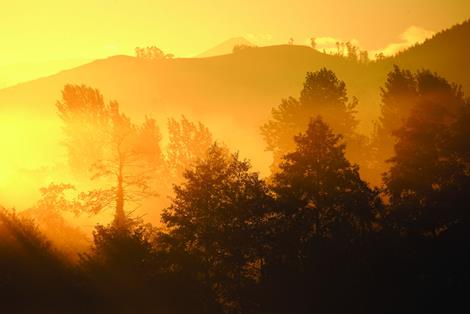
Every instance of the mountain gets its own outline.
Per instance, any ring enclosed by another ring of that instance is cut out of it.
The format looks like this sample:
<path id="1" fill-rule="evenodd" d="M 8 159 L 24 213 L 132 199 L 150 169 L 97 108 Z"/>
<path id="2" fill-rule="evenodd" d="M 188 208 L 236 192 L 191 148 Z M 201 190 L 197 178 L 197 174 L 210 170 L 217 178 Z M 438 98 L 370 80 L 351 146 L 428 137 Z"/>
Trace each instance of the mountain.
<path id="1" fill-rule="evenodd" d="M 267 172 L 271 156 L 263 150 L 264 144 L 259 133 L 259 126 L 269 118 L 271 109 L 279 104 L 281 99 L 291 96 L 298 97 L 306 72 L 326 67 L 336 72 L 337 76 L 345 81 L 350 95 L 359 98 L 358 116 L 361 120 L 360 130 L 367 132 L 371 130 L 372 121 L 377 118 L 379 110 L 379 89 L 394 64 L 414 70 L 426 68 L 437 72 L 451 81 L 462 84 L 465 93 L 470 96 L 469 55 L 470 22 L 468 21 L 440 33 L 425 42 L 406 51 L 393 58 L 363 64 L 340 57 L 324 54 L 305 46 L 287 45 L 260 47 L 243 50 L 237 53 L 205 58 L 173 59 L 154 61 L 142 60 L 127 56 L 116 56 L 100 60 L 46 77 L 0 90 L 1 113 L 20 112 L 38 116 L 42 119 L 57 120 L 54 103 L 60 98 L 60 91 L 66 83 L 86 84 L 100 89 L 106 98 L 120 101 L 123 111 L 136 119 L 140 119 L 148 113 L 158 120 L 162 128 L 166 129 L 166 119 L 170 116 L 186 115 L 190 118 L 201 120 L 220 138 L 252 160 L 256 168 Z"/>
<path id="2" fill-rule="evenodd" d="M 225 41 L 218 45 L 196 56 L 196 57 L 201 58 L 211 57 L 216 56 L 228 54 L 232 53 L 233 49 L 234 46 L 239 45 L 256 46 L 244 38 L 242 37 L 236 37 Z"/>

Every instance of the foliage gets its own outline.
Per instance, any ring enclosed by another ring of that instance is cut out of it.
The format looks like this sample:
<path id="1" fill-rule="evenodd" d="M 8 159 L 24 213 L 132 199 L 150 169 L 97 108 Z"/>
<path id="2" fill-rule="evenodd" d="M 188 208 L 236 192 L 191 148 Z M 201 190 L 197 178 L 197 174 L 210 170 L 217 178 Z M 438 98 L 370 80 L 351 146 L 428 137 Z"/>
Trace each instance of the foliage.
<path id="1" fill-rule="evenodd" d="M 390 160 L 391 168 L 385 177 L 387 192 L 394 207 L 393 215 L 397 215 L 396 219 L 401 219 L 400 225 L 410 232 L 423 235 L 427 234 L 434 235 L 446 230 L 453 224 L 467 222 L 467 208 L 469 201 L 464 191 L 468 188 L 470 181 L 470 174 L 468 148 L 468 128 L 465 121 L 469 116 L 470 104 L 464 97 L 459 87 L 449 83 L 443 78 L 428 71 L 421 71 L 416 74 L 417 98 L 408 118 L 401 128 L 395 131 L 397 142 L 395 146 L 395 156 Z"/>
<path id="2" fill-rule="evenodd" d="M 74 195 L 69 195 L 66 193 L 74 190 L 74 186 L 67 184 L 56 184 L 52 183 L 48 186 L 40 189 L 41 195 L 41 199 L 32 207 L 21 212 L 18 216 L 33 219 L 38 226 L 39 231 L 50 240 L 53 245 L 72 261 L 76 261 L 78 257 L 78 252 L 83 252 L 87 250 L 89 245 L 89 240 L 84 232 L 78 227 L 74 226 L 64 218 L 64 214 L 71 213 L 75 216 L 89 209 L 90 204 L 84 201 L 80 196 Z"/>
<path id="3" fill-rule="evenodd" d="M 180 121 L 170 118 L 168 122 L 169 143 L 167 149 L 167 161 L 175 182 L 180 183 L 183 179 L 183 174 L 185 170 L 191 168 L 197 161 L 205 156 L 207 151 L 213 142 L 212 135 L 208 128 L 200 122 L 197 124 L 182 116 Z"/>
<path id="4" fill-rule="evenodd" d="M 0 208 L 0 300 L 2 304 L 2 311 L 13 313 L 26 313 L 37 312 L 60 313 L 67 309 L 71 313 L 84 311 L 83 306 L 77 302 L 79 298 L 86 297 L 86 292 L 80 290 L 74 274 L 67 264 L 51 246 L 50 242 L 42 235 L 32 220 L 19 216 L 15 212 Z"/>
<path id="5" fill-rule="evenodd" d="M 362 265 L 355 260 L 356 254 L 362 250 L 372 229 L 375 217 L 380 211 L 380 200 L 376 191 L 371 190 L 365 182 L 360 179 L 357 165 L 351 165 L 344 155 L 345 146 L 341 141 L 341 136 L 333 134 L 331 130 L 319 117 L 311 120 L 305 133 L 295 136 L 296 150 L 284 156 L 279 172 L 274 175 L 272 188 L 276 196 L 276 219 L 274 225 L 274 243 L 272 251 L 265 261 L 263 291 L 267 290 L 276 295 L 284 295 L 288 298 L 277 298 L 266 300 L 269 310 L 301 312 L 324 311 L 323 307 L 331 301 L 330 289 L 325 286 L 324 291 L 318 291 L 314 288 L 314 296 L 307 293 L 311 287 L 324 284 L 345 292 L 341 305 L 330 305 L 329 311 L 334 312 L 341 307 L 344 311 L 357 292 L 349 289 L 356 289 L 353 277 L 362 274 Z M 342 260 L 349 260 L 349 273 L 345 272 Z M 343 287 L 338 286 L 341 279 Z"/>
<path id="6" fill-rule="evenodd" d="M 65 85 L 62 91 L 62 99 L 56 103 L 58 114 L 63 122 L 63 128 L 65 135 L 64 143 L 67 149 L 69 165 L 75 173 L 86 173 L 93 164 L 103 156 L 103 145 L 105 142 L 105 138 L 104 134 L 108 128 L 108 115 L 106 106 L 102 94 L 96 89 L 90 88 L 83 85 Z M 92 137 L 95 141 L 89 141 Z"/>
<path id="7" fill-rule="evenodd" d="M 139 59 L 154 61 L 159 60 L 170 59 L 174 58 L 174 54 L 167 54 L 162 51 L 162 50 L 155 46 L 151 46 L 149 47 L 141 48 L 136 46 L 135 51 L 136 57 Z"/>
<path id="8" fill-rule="evenodd" d="M 237 53 L 244 50 L 254 48 L 256 48 L 256 46 L 244 44 L 238 44 L 234 46 L 232 50 L 233 53 Z"/>
<path id="9" fill-rule="evenodd" d="M 138 220 L 128 219 L 125 226 L 112 224 L 108 226 L 96 226 L 94 233 L 94 246 L 90 252 L 82 256 L 80 267 L 88 287 L 96 296 L 98 301 L 96 306 L 106 312 L 135 313 L 153 313 L 157 312 L 172 313 L 183 313 L 192 312 L 199 313 L 216 312 L 217 308 L 210 291 L 206 285 L 175 269 L 173 256 L 164 250 L 164 246 L 159 244 L 158 233 L 155 228 Z"/>
<path id="10" fill-rule="evenodd" d="M 394 153 L 393 147 L 396 143 L 396 139 L 394 132 L 401 127 L 408 117 L 411 110 L 418 98 L 418 94 L 416 78 L 410 71 L 401 69 L 395 65 L 393 69 L 388 75 L 384 87 L 381 88 L 381 114 L 375 126 L 371 146 L 373 153 L 372 157 L 377 177 L 388 169 L 386 161 L 392 157 Z M 380 177 L 373 180 L 380 183 Z"/>
<path id="11" fill-rule="evenodd" d="M 115 212 L 115 221 L 119 224 L 126 219 L 125 202 L 138 202 L 145 198 L 156 195 L 151 185 L 157 171 L 163 167 L 163 157 L 159 144 L 161 136 L 155 120 L 147 117 L 141 126 L 134 125 L 129 118 L 120 112 L 118 102 L 111 102 L 107 105 L 104 104 L 103 97 L 98 90 L 84 86 L 66 85 L 63 92 L 63 100 L 57 104 L 59 115 L 64 122 L 66 133 L 66 142 L 70 160 L 80 160 L 81 152 L 76 145 L 99 147 L 99 152 L 90 156 L 87 161 L 93 179 L 104 178 L 109 178 L 114 181 L 111 188 L 101 191 L 95 191 L 81 195 L 93 204 L 93 211 L 98 212 L 110 204 L 114 204 Z M 88 131 L 85 135 L 80 131 L 85 120 Z"/>
<path id="12" fill-rule="evenodd" d="M 167 240 L 173 243 L 172 250 L 186 252 L 196 258 L 202 266 L 202 278 L 211 285 L 218 297 L 218 301 L 225 306 L 240 311 L 250 302 L 248 295 L 244 295 L 247 299 L 241 298 L 240 294 L 257 280 L 259 273 L 259 265 L 263 243 L 263 223 L 269 208 L 270 199 L 266 185 L 259 179 L 257 174 L 249 171 L 250 167 L 249 162 L 239 160 L 236 154 L 232 155 L 214 143 L 207 153 L 206 158 L 184 173 L 185 182 L 175 188 L 175 196 L 170 207 L 164 211 L 162 218 L 169 229 Z"/>
<path id="13" fill-rule="evenodd" d="M 354 97 L 350 102 L 347 93 L 345 83 L 337 78 L 335 74 L 331 71 L 324 68 L 316 72 L 307 74 L 304 85 L 298 100 L 292 97 L 287 99 L 283 99 L 280 105 L 272 110 L 272 119 L 262 126 L 261 132 L 267 145 L 266 150 L 273 152 L 274 163 L 271 169 L 275 170 L 280 161 L 282 156 L 292 151 L 295 146 L 293 138 L 305 129 L 311 117 L 321 116 L 332 128 L 336 132 L 344 135 L 346 140 L 357 143 L 360 137 L 355 132 L 356 127 L 358 122 L 355 117 L 355 108 L 357 105 L 357 101 Z M 354 151 L 350 151 L 354 155 L 359 155 Z"/>

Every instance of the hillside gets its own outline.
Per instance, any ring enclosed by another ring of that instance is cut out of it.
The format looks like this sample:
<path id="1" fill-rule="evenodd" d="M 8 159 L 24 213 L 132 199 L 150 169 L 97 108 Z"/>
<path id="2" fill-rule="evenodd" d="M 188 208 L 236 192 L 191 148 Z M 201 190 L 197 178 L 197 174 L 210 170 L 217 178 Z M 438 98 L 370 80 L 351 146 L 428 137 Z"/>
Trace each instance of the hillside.
<path id="1" fill-rule="evenodd" d="M 413 70 L 417 70 L 425 68 L 436 72 L 440 74 L 450 81 L 457 83 L 462 85 L 467 95 L 470 95 L 470 77 L 468 73 L 470 69 L 470 20 L 456 25 L 449 29 L 439 32 L 430 39 L 405 51 L 400 53 L 395 57 L 384 60 L 383 64 L 386 68 L 391 64 L 398 64 L 403 67 Z"/>
<path id="2" fill-rule="evenodd" d="M 264 145 L 259 134 L 259 126 L 269 118 L 271 108 L 278 105 L 282 97 L 298 96 L 306 73 L 324 67 L 330 68 L 337 73 L 338 77 L 346 82 L 350 95 L 359 98 L 358 116 L 361 120 L 361 130 L 366 133 L 371 129 L 372 121 L 378 116 L 379 88 L 384 82 L 387 72 L 396 64 L 413 69 L 428 68 L 455 82 L 463 84 L 465 92 L 470 95 L 469 58 L 469 46 L 465 47 L 465 42 L 470 36 L 470 24 L 468 21 L 440 33 L 435 37 L 392 58 L 366 64 L 360 64 L 340 57 L 323 54 L 308 47 L 283 45 L 248 49 L 232 54 L 206 58 L 175 59 L 155 61 L 142 60 L 127 56 L 116 56 L 94 62 L 47 77 L 0 90 L 0 105 L 4 114 L 9 111 L 40 115 L 44 118 L 55 119 L 55 101 L 59 98 L 62 87 L 68 83 L 88 84 L 97 88 L 109 99 L 116 99 L 121 103 L 123 111 L 135 118 L 142 118 L 146 113 L 156 117 L 164 129 L 167 117 L 183 114 L 200 120 L 207 124 L 216 135 L 235 148 L 239 148 L 244 156 L 248 156 L 258 168 L 266 170 L 269 163 L 269 154 L 263 152 Z"/>

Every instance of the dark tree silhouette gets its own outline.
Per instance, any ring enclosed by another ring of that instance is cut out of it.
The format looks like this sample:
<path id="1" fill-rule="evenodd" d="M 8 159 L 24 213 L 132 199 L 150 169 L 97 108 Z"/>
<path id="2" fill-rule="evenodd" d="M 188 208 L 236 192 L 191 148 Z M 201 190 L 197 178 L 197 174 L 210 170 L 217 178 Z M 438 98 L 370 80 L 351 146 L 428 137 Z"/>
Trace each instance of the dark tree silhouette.
<path id="1" fill-rule="evenodd" d="M 395 133 L 397 140 L 395 147 L 395 155 L 390 161 L 391 169 L 385 174 L 386 192 L 390 204 L 388 214 L 384 216 L 383 222 L 384 230 L 380 245 L 375 247 L 377 252 L 382 251 L 383 259 L 377 268 L 376 282 L 380 283 L 383 291 L 398 301 L 390 309 L 391 313 L 407 311 L 416 313 L 445 312 L 453 312 L 468 308 L 464 292 L 470 281 L 468 266 L 470 262 L 469 227 L 469 218 L 470 160 L 468 152 L 470 131 L 468 124 L 470 105 L 458 86 L 451 84 L 441 77 L 428 71 L 420 71 L 415 75 L 417 96 L 407 119 Z M 400 291 L 391 289 L 392 286 L 402 287 Z"/>
<path id="2" fill-rule="evenodd" d="M 7 210 L 0 207 L 0 301 L 2 305 L 2 312 L 13 313 L 31 313 L 36 312 L 59 313 L 81 313 L 86 312 L 88 303 L 84 304 L 81 300 L 90 300 L 90 295 L 80 287 L 74 273 L 71 268 L 39 230 L 32 220 L 20 216 L 13 211 Z"/>
<path id="3" fill-rule="evenodd" d="M 82 255 L 80 266 L 87 278 L 88 288 L 98 295 L 99 304 L 109 311 L 117 311 L 127 313 L 132 311 L 147 312 L 150 305 L 158 304 L 153 296 L 152 285 L 155 279 L 155 275 L 159 270 L 155 261 L 155 249 L 153 245 L 155 232 L 151 227 L 128 219 L 125 226 L 113 224 L 107 227 L 103 226 L 97 226 L 93 234 L 94 238 L 94 245 L 90 252 Z"/>
<path id="4" fill-rule="evenodd" d="M 173 244 L 172 250 L 186 252 L 196 258 L 202 266 L 201 277 L 212 286 L 218 297 L 219 302 L 227 308 L 240 311 L 254 302 L 248 295 L 241 295 L 250 285 L 254 284 L 259 275 L 259 271 L 262 246 L 262 225 L 269 207 L 269 199 L 267 187 L 257 174 L 249 171 L 251 165 L 246 161 L 240 161 L 236 154 L 232 155 L 225 149 L 215 144 L 209 149 L 205 158 L 194 167 L 184 173 L 185 181 L 179 186 L 175 186 L 175 196 L 170 207 L 164 211 L 162 218 L 170 230 L 166 240 Z"/>
<path id="5" fill-rule="evenodd" d="M 469 131 L 464 122 L 468 117 L 469 103 L 465 100 L 460 87 L 450 84 L 443 78 L 428 71 L 421 71 L 416 74 L 417 90 L 418 96 L 409 117 L 402 127 L 395 132 L 398 140 L 395 146 L 395 156 L 390 160 L 391 168 L 385 177 L 387 191 L 394 208 L 394 212 L 400 220 L 399 225 L 407 231 L 418 234 L 436 236 L 439 232 L 444 231 L 452 225 L 468 219 L 467 215 L 469 200 L 465 192 L 469 187 L 470 180 L 468 146 Z"/>
<path id="6" fill-rule="evenodd" d="M 384 87 L 381 88 L 381 115 L 377 123 L 376 123 L 372 142 L 373 154 L 377 176 L 384 172 L 388 169 L 386 161 L 394 155 L 394 146 L 397 140 L 394 134 L 395 131 L 402 127 L 408 117 L 411 110 L 417 100 L 418 94 L 416 78 L 410 71 L 401 69 L 395 65 L 393 70 L 388 74 Z M 380 182 L 379 178 L 373 181 Z"/>
<path id="7" fill-rule="evenodd" d="M 360 285 L 355 281 L 361 272 L 361 263 L 357 256 L 372 226 L 375 215 L 380 211 L 380 201 L 377 191 L 371 190 L 365 182 L 360 179 L 357 165 L 352 165 L 344 156 L 345 146 L 340 135 L 335 135 L 332 131 L 319 117 L 311 120 L 305 133 L 295 136 L 296 150 L 286 155 L 280 165 L 280 171 L 274 175 L 272 188 L 276 195 L 277 211 L 275 228 L 275 245 L 266 263 L 265 275 L 268 288 L 274 295 L 270 295 L 271 311 L 277 310 L 289 312 L 311 312 L 315 310 L 333 313 L 342 307 L 343 311 L 353 302 Z M 341 295 L 342 304 L 334 304 L 333 295 Z"/>

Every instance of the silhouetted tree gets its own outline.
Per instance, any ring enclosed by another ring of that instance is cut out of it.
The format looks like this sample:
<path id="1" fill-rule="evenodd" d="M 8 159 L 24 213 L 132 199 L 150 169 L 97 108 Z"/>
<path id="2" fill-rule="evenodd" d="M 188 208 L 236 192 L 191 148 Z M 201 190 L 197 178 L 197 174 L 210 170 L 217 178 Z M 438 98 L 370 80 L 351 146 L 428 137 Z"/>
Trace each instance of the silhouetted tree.
<path id="1" fill-rule="evenodd" d="M 381 115 L 375 127 L 372 143 L 373 153 L 373 159 L 375 159 L 377 176 L 389 169 L 385 162 L 394 155 L 394 151 L 393 147 L 396 143 L 396 138 L 394 132 L 400 128 L 408 117 L 412 107 L 414 106 L 417 100 L 418 94 L 416 78 L 410 71 L 401 69 L 395 65 L 393 70 L 388 74 L 385 86 L 381 88 Z"/>
<path id="2" fill-rule="evenodd" d="M 170 59 L 174 58 L 174 54 L 168 54 L 164 53 L 161 49 L 155 46 L 151 46 L 149 47 L 141 48 L 136 46 L 135 51 L 136 57 L 139 59 L 155 61 L 155 60 L 159 60 Z"/>
<path id="3" fill-rule="evenodd" d="M 468 147 L 469 130 L 464 121 L 468 118 L 469 104 L 465 100 L 460 87 L 450 84 L 443 78 L 428 71 L 421 71 L 416 74 L 417 94 L 414 105 L 408 118 L 401 128 L 395 131 L 397 142 L 395 146 L 395 156 L 390 160 L 391 168 L 385 177 L 388 195 L 394 208 L 393 213 L 399 221 L 398 225 L 405 231 L 417 234 L 434 236 L 454 225 L 468 220 L 467 209 L 470 203 L 466 191 L 470 186 L 470 175 Z"/>
<path id="4" fill-rule="evenodd" d="M 359 59 L 359 52 L 360 54 L 359 48 L 350 42 L 349 41 L 345 43 L 345 44 L 347 51 L 347 58 L 353 61 L 358 61 Z"/>
<path id="5" fill-rule="evenodd" d="M 470 103 L 464 97 L 460 87 L 449 83 L 443 78 L 428 71 L 420 71 L 415 76 L 417 96 L 408 116 L 403 125 L 394 132 L 397 138 L 394 157 L 390 159 L 391 168 L 384 177 L 386 188 L 385 192 L 390 204 L 389 209 L 382 222 L 386 236 L 381 241 L 381 247 L 387 248 L 383 252 L 384 259 L 378 268 L 377 281 L 381 283 L 385 293 L 393 296 L 397 301 L 390 310 L 394 312 L 410 311 L 416 313 L 445 312 L 454 312 L 468 307 L 463 292 L 470 281 L 468 266 L 470 262 L 469 243 L 470 234 L 468 209 L 470 202 L 468 195 L 470 184 L 470 160 L 468 151 L 470 130 L 468 126 Z M 386 286 L 398 286 L 403 288 L 398 292 Z M 390 276 L 384 269 L 389 269 Z"/>
<path id="6" fill-rule="evenodd" d="M 255 48 L 257 47 L 253 45 L 241 44 L 236 44 L 238 45 L 234 45 L 232 51 L 233 53 L 237 53 L 241 51 L 253 48 Z"/>
<path id="7" fill-rule="evenodd" d="M 360 51 L 359 56 L 359 62 L 365 64 L 369 63 L 370 62 L 369 55 L 367 50 L 362 50 L 364 51 Z"/>
<path id="8" fill-rule="evenodd" d="M 357 103 L 356 99 L 349 101 L 345 84 L 342 80 L 341 82 L 332 71 L 324 68 L 316 72 L 307 74 L 305 82 L 299 100 L 291 97 L 287 99 L 283 99 L 280 105 L 272 110 L 272 119 L 261 127 L 261 131 L 267 146 L 267 150 L 273 152 L 273 156 L 274 160 L 272 169 L 274 170 L 280 162 L 282 156 L 291 151 L 295 148 L 293 137 L 303 131 L 308 124 L 311 117 L 321 115 L 324 120 L 331 125 L 334 131 L 344 135 L 348 143 L 351 140 L 358 142 L 360 137 L 354 132 L 358 122 L 354 116 Z"/>
<path id="9" fill-rule="evenodd" d="M 317 38 L 313 37 L 311 38 L 310 39 L 310 45 L 312 49 L 316 49 L 317 44 L 316 43 L 316 39 Z"/>
<path id="10" fill-rule="evenodd" d="M 154 240 L 155 231 L 147 225 L 127 220 L 126 225 L 117 226 L 113 224 L 107 227 L 103 226 L 97 226 L 93 234 L 94 238 L 94 245 L 91 251 L 83 255 L 80 264 L 82 270 L 87 277 L 90 289 L 99 296 L 100 304 L 109 311 L 113 310 L 126 313 L 133 311 L 142 312 L 147 312 L 150 305 L 157 305 L 161 296 L 155 295 L 151 285 L 155 279 L 152 275 L 158 272 L 155 262 L 155 249 L 152 244 Z"/>
<path id="11" fill-rule="evenodd" d="M 377 61 L 381 61 L 386 59 L 386 57 L 383 52 L 378 52 L 380 53 L 376 53 L 375 56 L 375 60 Z"/>
<path id="12" fill-rule="evenodd" d="M 40 232 L 32 220 L 18 215 L 14 212 L 0 208 L 0 300 L 3 312 L 14 313 L 31 313 L 35 312 L 60 313 L 68 312 L 73 313 L 82 313 L 87 311 L 87 306 L 78 300 L 88 299 L 89 295 L 80 287 L 79 282 L 71 268 L 55 250 L 50 243 Z"/>
<path id="13" fill-rule="evenodd" d="M 377 192 L 370 189 L 366 183 L 360 179 L 357 165 L 352 165 L 344 156 L 345 144 L 341 143 L 342 136 L 333 134 L 331 129 L 319 118 L 311 120 L 305 133 L 295 136 L 296 149 L 291 153 L 285 155 L 279 172 L 274 175 L 272 188 L 275 193 L 277 205 L 274 248 L 266 262 L 264 276 L 266 287 L 267 302 L 273 306 L 266 311 L 293 312 L 309 312 L 334 313 L 344 311 L 357 302 L 353 299 L 358 296 L 361 287 L 357 282 L 366 271 L 360 259 L 366 237 L 371 230 L 374 218 L 380 209 L 380 200 Z M 341 304 L 336 304 L 335 295 L 341 298 Z"/>
<path id="14" fill-rule="evenodd" d="M 215 144 L 209 149 L 205 158 L 194 167 L 184 173 L 185 182 L 175 188 L 175 196 L 170 207 L 163 212 L 162 219 L 169 229 L 167 241 L 173 244 L 172 251 L 186 252 L 202 264 L 201 278 L 211 285 L 218 297 L 218 301 L 225 307 L 239 312 L 256 305 L 256 300 L 252 300 L 246 290 L 255 283 L 260 274 L 259 269 L 262 255 L 263 239 L 262 226 L 268 209 L 269 199 L 267 187 L 257 174 L 249 171 L 251 165 L 246 161 L 240 161 L 236 154 L 232 155 L 226 150 Z"/>

